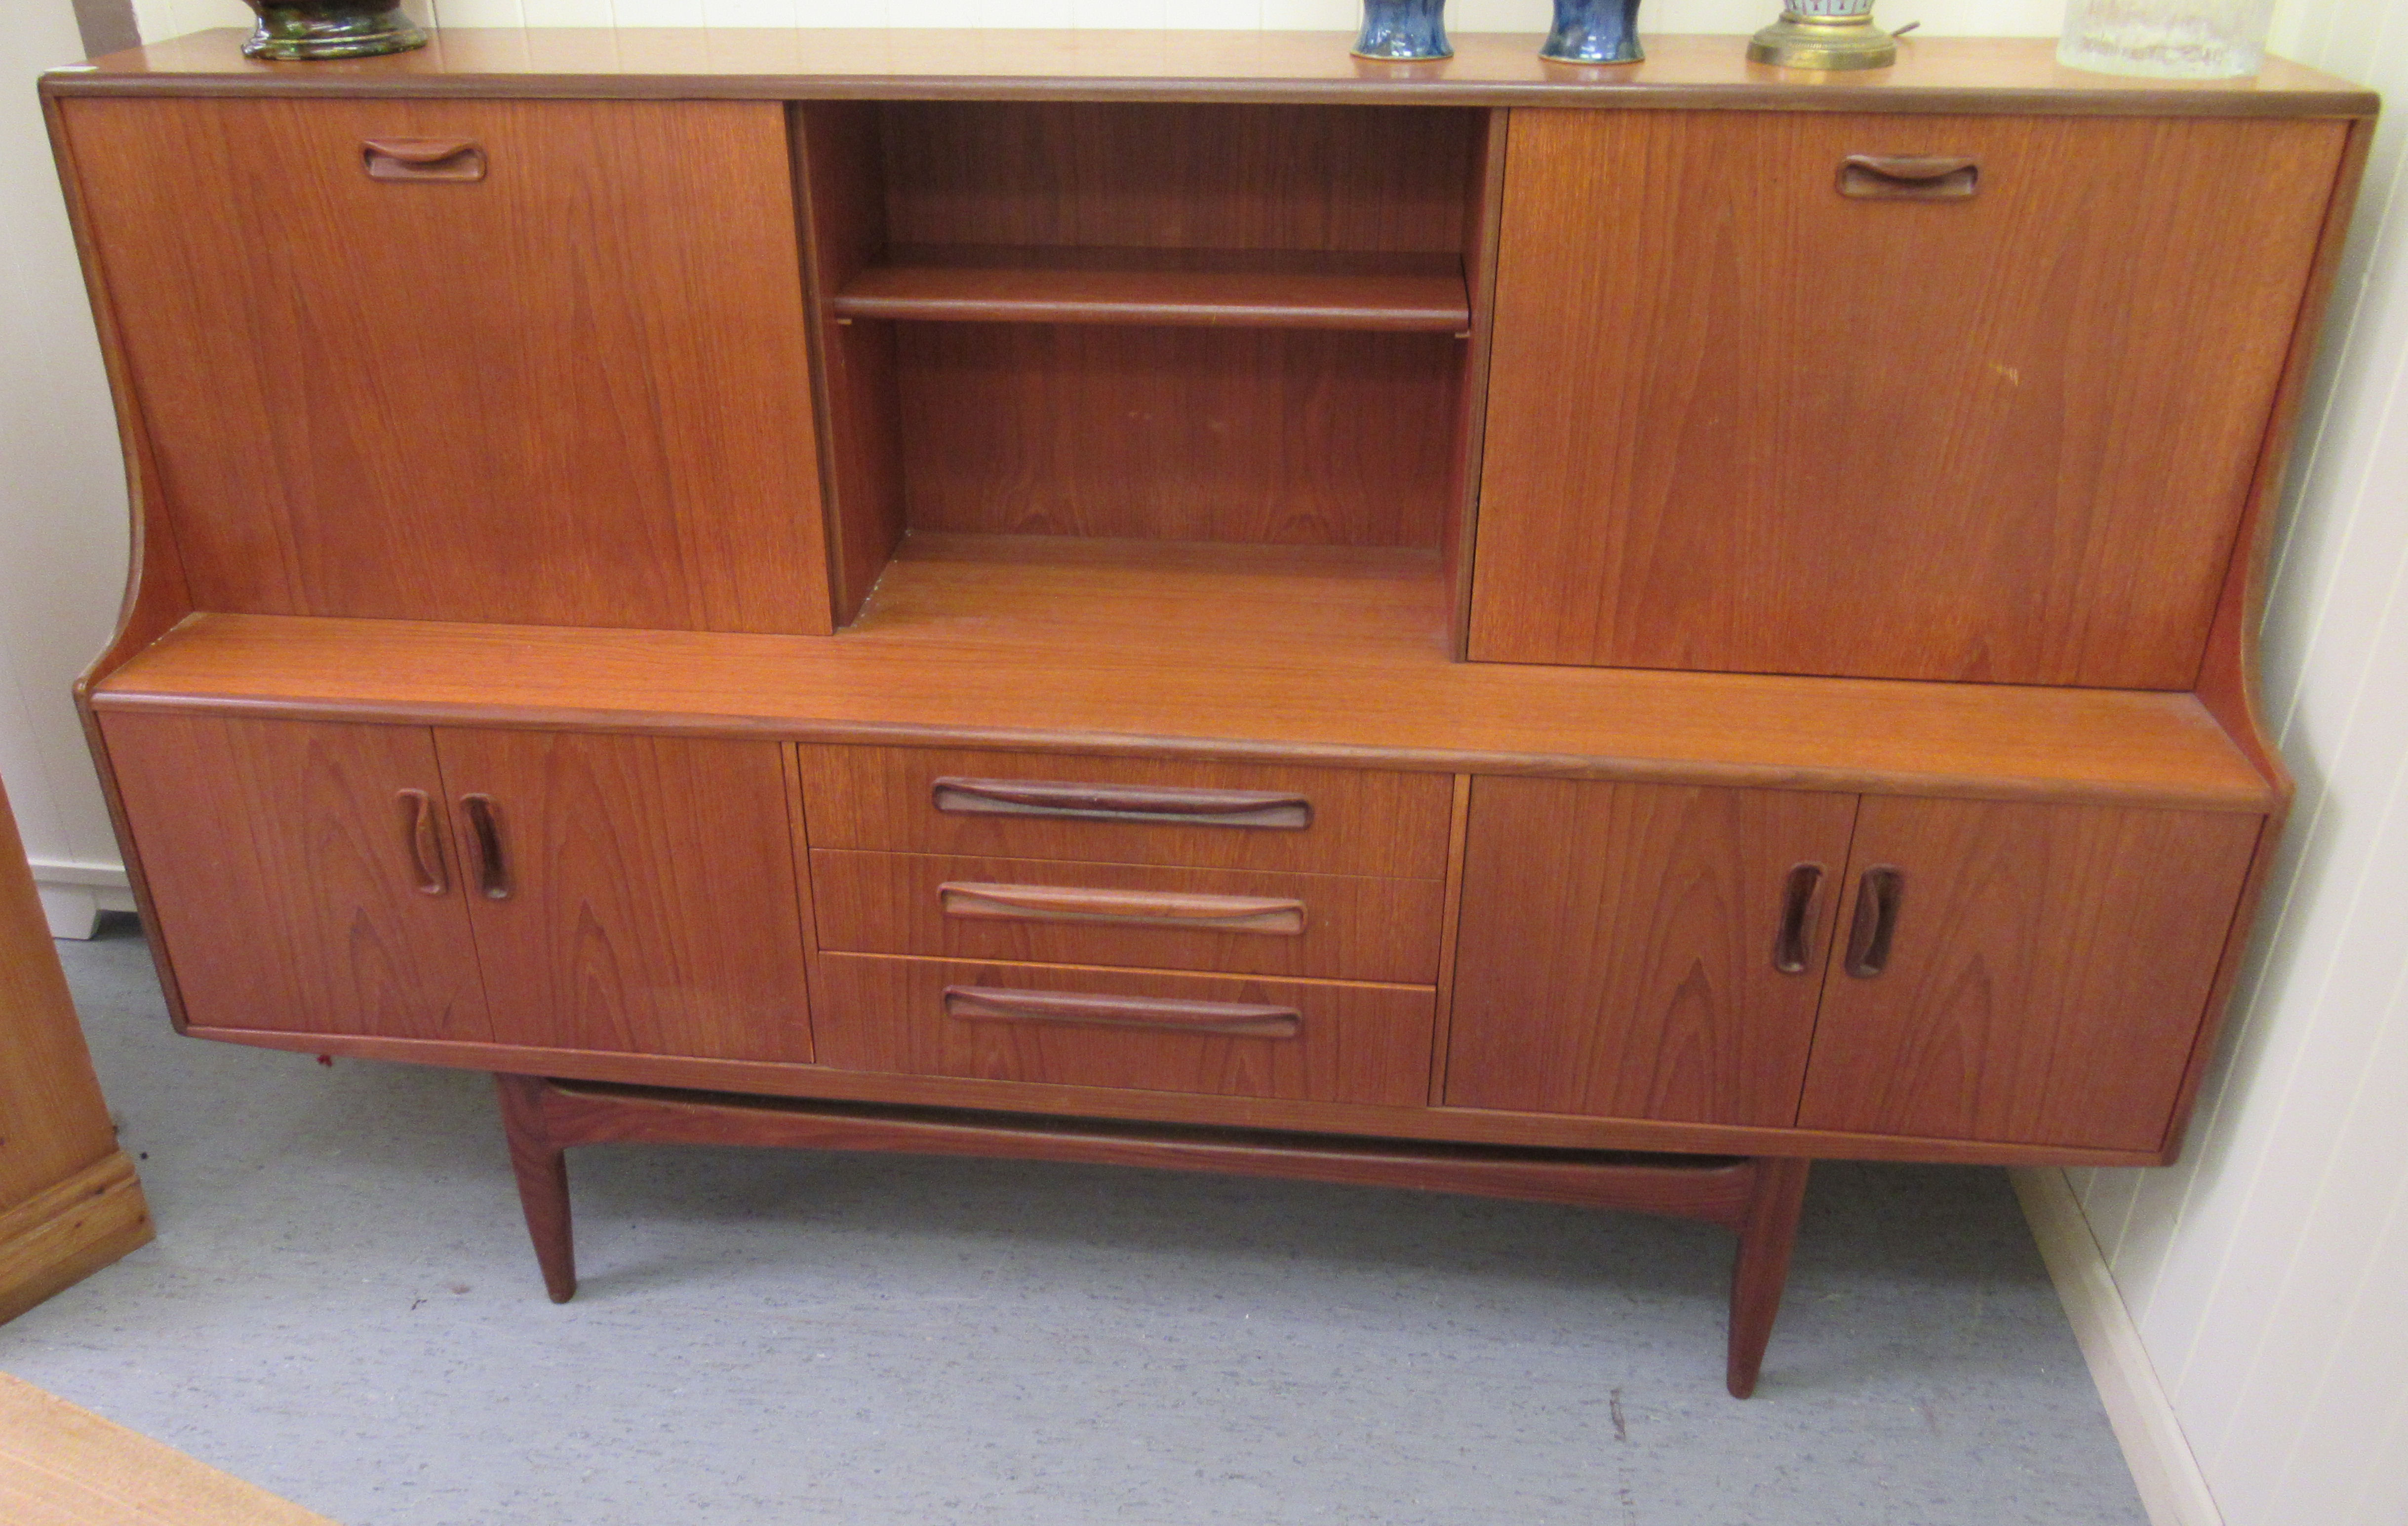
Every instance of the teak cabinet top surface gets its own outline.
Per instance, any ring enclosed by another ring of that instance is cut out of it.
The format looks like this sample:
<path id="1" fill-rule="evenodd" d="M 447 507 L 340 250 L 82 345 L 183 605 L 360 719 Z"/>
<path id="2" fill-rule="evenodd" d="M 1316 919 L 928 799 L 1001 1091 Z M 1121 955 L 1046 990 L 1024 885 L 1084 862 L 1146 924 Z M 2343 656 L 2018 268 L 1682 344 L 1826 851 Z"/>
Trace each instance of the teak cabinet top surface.
<path id="1" fill-rule="evenodd" d="M 1541 62 L 1532 35 L 1455 34 L 1455 57 L 1435 64 L 1387 64 L 1351 58 L 1341 34 L 1296 32 L 846 29 L 445 29 L 424 50 L 380 58 L 287 65 L 242 59 L 239 30 L 223 28 L 122 51 L 45 77 L 44 89 L 57 93 L 652 96 L 834 99 L 983 98 L 1379 102 L 1479 105 L 2204 115 L 2372 116 L 2375 94 L 2319 71 L 2272 59 L 2250 80 L 2172 81 L 2089 74 L 2058 66 L 2052 38 L 1908 38 L 1891 69 L 1822 78 L 1747 63 L 1742 37 L 1647 35 L 1645 63 L 1589 68 Z"/>

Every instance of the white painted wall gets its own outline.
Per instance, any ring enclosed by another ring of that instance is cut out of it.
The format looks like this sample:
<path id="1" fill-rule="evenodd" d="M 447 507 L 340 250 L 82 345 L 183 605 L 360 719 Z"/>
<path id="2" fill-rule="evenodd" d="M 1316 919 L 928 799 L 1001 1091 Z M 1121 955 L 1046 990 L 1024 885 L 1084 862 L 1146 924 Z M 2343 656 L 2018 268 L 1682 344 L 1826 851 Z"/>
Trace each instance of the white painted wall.
<path id="1" fill-rule="evenodd" d="M 2073 1184 L 2227 1526 L 2400 1526 L 2408 1520 L 2408 134 L 2394 121 L 2379 134 L 2293 475 L 2294 523 L 2284 539 L 2265 633 L 2270 713 L 2301 789 L 2251 967 L 2236 1000 L 2224 1063 L 2209 1084 L 2184 1162 L 2169 1171 L 2074 1173 Z M 2287 0 L 2277 19 L 2274 50 L 2383 89 L 2397 112 L 2408 100 L 2408 8 L 2392 0 Z"/>
<path id="2" fill-rule="evenodd" d="M 113 902 L 123 902 L 119 857 L 67 692 L 74 677 L 104 644 L 111 629 L 123 579 L 126 508 L 115 430 L 92 324 L 32 79 L 40 68 L 81 55 L 69 0 L 40 0 L 16 8 L 0 31 L 0 265 L 9 272 L 6 300 L 0 302 L 0 769 L 57 930 L 88 932 L 95 885 Z"/>

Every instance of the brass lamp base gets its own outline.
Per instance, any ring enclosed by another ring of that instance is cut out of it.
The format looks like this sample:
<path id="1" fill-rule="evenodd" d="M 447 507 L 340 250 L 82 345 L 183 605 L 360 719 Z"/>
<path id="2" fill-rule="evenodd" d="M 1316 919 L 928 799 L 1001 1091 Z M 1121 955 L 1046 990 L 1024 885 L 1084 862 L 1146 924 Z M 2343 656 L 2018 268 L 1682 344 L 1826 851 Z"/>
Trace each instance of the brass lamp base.
<path id="1" fill-rule="evenodd" d="M 1820 70 L 1849 70 L 1885 67 L 1895 63 L 1898 46 L 1890 35 L 1873 24 L 1870 13 L 1845 16 L 1803 15 L 1784 8 L 1780 21 L 1756 32 L 1746 51 L 1750 61 L 1788 68 Z"/>

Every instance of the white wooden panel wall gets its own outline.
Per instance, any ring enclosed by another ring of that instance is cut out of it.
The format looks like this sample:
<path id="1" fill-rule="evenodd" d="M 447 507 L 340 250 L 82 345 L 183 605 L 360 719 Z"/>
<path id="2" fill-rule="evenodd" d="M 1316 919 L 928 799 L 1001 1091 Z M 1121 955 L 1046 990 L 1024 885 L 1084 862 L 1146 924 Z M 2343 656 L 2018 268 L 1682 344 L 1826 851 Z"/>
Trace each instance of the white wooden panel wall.
<path id="1" fill-rule="evenodd" d="M 41 0 L 10 10 L 0 36 L 0 267 L 8 271 L 6 303 L 0 303 L 0 768 L 47 900 L 90 902 L 92 882 L 122 884 L 118 853 L 67 692 L 74 677 L 107 641 L 124 578 L 125 501 L 112 414 L 32 78 L 40 68 L 81 55 L 69 0 Z"/>
<path id="2" fill-rule="evenodd" d="M 2293 476 L 2294 520 L 2282 544 L 2266 631 L 2270 713 L 2301 784 L 2299 801 L 2220 1070 L 2209 1084 L 2184 1162 L 2169 1171 L 2074 1173 L 2074 1185 L 2227 1526 L 2400 1526 L 2408 1520 L 2408 135 L 2395 121 L 2379 133 Z M 2400 108 L 2408 102 L 2408 10 L 2392 0 L 2294 0 L 2278 18 L 2275 50 L 2376 86 Z"/>

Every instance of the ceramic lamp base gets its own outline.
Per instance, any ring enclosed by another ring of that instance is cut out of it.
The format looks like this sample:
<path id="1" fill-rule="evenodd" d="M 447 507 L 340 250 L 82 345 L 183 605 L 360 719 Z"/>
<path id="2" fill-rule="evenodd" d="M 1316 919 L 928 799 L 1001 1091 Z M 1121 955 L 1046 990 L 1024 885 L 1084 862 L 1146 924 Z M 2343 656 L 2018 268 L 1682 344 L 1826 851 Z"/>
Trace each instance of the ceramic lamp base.
<path id="1" fill-rule="evenodd" d="M 1746 51 L 1750 61 L 1787 68 L 1820 70 L 1851 70 L 1885 67 L 1896 63 L 1897 44 L 1890 35 L 1873 24 L 1869 13 L 1844 16 L 1802 15 L 1785 8 L 1780 21 L 1756 32 Z"/>
<path id="2" fill-rule="evenodd" d="M 251 35 L 241 47 L 246 57 L 293 61 L 352 58 L 399 52 L 425 46 L 429 37 L 391 0 L 249 0 L 258 19 Z"/>

